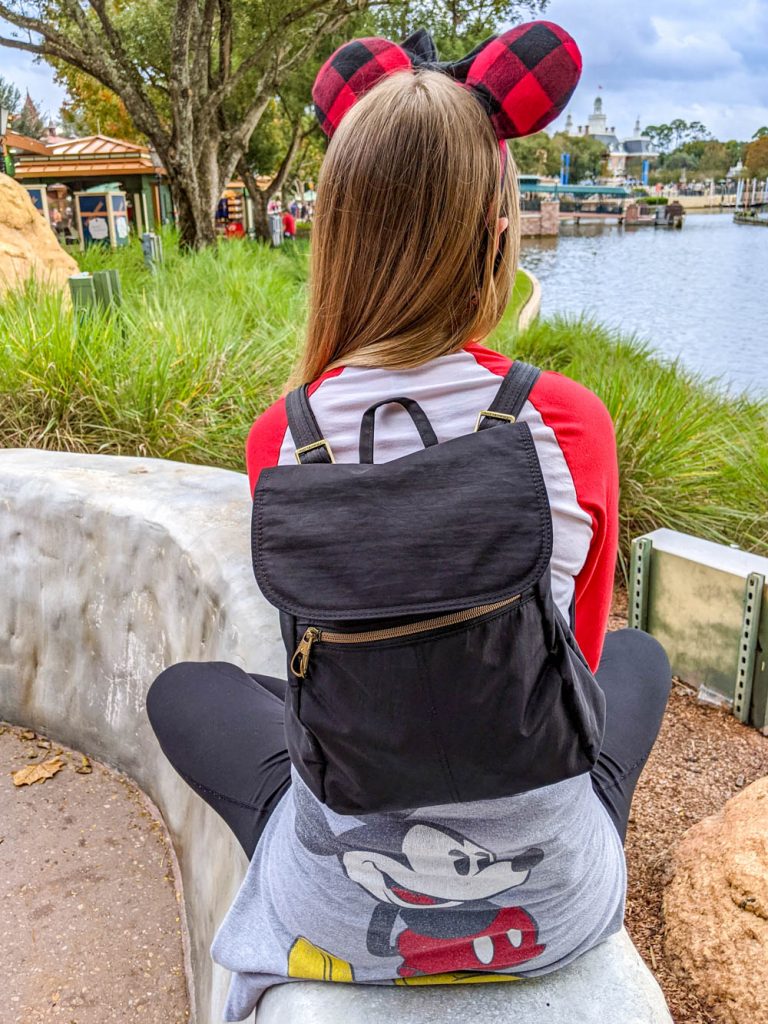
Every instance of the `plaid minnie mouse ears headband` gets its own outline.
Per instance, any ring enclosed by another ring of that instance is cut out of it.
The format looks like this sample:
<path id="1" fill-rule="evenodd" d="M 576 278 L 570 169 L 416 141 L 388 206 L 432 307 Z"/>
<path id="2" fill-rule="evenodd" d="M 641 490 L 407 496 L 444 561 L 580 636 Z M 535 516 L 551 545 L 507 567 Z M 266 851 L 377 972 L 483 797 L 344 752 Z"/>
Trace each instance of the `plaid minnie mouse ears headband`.
<path id="1" fill-rule="evenodd" d="M 423 68 L 443 72 L 471 90 L 489 115 L 495 134 L 501 142 L 540 131 L 563 111 L 578 82 L 582 66 L 581 54 L 574 40 L 561 27 L 549 22 L 537 21 L 515 27 L 499 36 L 491 37 L 458 62 L 439 62 L 432 37 L 422 28 L 399 45 L 379 37 L 354 40 L 337 49 L 319 71 L 313 89 L 316 114 L 325 134 L 331 137 L 345 114 L 359 98 L 391 73 Z"/>

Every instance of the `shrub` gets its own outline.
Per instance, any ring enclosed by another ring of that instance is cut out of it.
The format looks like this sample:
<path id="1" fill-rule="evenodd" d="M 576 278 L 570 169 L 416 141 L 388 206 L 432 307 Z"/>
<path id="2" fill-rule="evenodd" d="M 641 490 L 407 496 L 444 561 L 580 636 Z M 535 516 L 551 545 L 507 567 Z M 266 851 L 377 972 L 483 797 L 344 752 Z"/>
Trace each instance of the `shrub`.
<path id="1" fill-rule="evenodd" d="M 78 323 L 63 298 L 30 284 L 25 290 L 6 296 L 0 310 L 0 445 L 155 456 L 243 469 L 243 442 L 252 420 L 277 397 L 297 351 L 303 325 L 306 245 L 274 250 L 240 241 L 227 241 L 212 249 L 183 256 L 167 237 L 165 262 L 154 276 L 145 269 L 138 243 L 114 254 L 93 248 L 81 258 L 84 270 L 116 265 L 121 273 L 125 303 L 121 310 L 90 312 Z"/>

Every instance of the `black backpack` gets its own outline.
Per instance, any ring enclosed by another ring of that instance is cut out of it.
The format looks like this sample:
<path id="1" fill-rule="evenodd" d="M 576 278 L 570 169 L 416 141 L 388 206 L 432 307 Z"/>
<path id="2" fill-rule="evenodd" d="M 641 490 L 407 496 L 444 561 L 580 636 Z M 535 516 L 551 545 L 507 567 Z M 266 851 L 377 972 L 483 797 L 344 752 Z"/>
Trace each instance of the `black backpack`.
<path id="1" fill-rule="evenodd" d="M 479 412 L 475 432 L 440 443 L 419 403 L 403 396 L 371 405 L 361 420 L 360 464 L 337 464 L 309 406 L 306 386 L 287 394 L 287 413 L 298 465 L 263 469 L 253 496 L 252 544 L 254 571 L 265 598 L 279 609 L 289 664 L 285 727 L 291 761 L 316 798 L 340 814 L 360 814 L 508 796 L 555 783 L 590 770 L 599 755 L 604 725 L 604 697 L 552 597 L 549 566 L 552 549 L 552 524 L 547 494 L 530 429 L 516 419 L 540 371 L 515 361 L 489 409 Z M 374 416 L 378 407 L 396 402 L 409 412 L 425 448 L 379 466 L 373 463 Z"/>

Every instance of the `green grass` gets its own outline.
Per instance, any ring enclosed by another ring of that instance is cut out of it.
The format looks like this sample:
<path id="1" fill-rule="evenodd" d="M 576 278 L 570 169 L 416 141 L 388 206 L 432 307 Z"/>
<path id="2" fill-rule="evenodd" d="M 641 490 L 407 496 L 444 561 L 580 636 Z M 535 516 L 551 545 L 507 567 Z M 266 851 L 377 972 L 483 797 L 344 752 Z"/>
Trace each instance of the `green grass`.
<path id="1" fill-rule="evenodd" d="M 5 297 L 0 307 L 0 445 L 162 457 L 244 470 L 243 443 L 254 418 L 278 396 L 302 341 L 308 245 L 303 240 L 277 250 L 233 240 L 199 253 L 181 255 L 171 235 L 165 235 L 166 261 L 155 275 L 146 271 L 138 243 L 115 254 L 92 248 L 79 258 L 85 270 L 119 267 L 125 299 L 122 311 L 91 313 L 80 321 L 62 298 L 31 286 Z M 768 553 L 768 406 L 741 397 L 725 397 L 718 387 L 674 365 L 657 362 L 640 342 L 587 320 L 539 321 L 521 336 L 516 331 L 517 313 L 531 285 L 522 278 L 493 342 L 497 348 L 581 380 L 603 398 L 616 423 L 621 475 L 621 541 L 624 560 L 632 537 L 660 525 Z"/>
<path id="2" fill-rule="evenodd" d="M 155 276 L 145 270 L 138 244 L 114 255 L 91 250 L 82 257 L 83 270 L 119 266 L 125 302 L 121 312 L 88 314 L 80 324 L 62 299 L 33 287 L 6 297 L 0 311 L 0 444 L 119 454 L 140 454 L 242 469 L 244 437 L 251 422 L 280 392 L 301 340 L 306 272 L 306 247 L 276 251 L 235 241 L 185 257 L 171 244 L 166 244 L 167 261 Z"/>
<path id="3" fill-rule="evenodd" d="M 703 379 L 675 362 L 659 362 L 642 342 L 587 319 L 555 318 L 536 322 L 519 338 L 511 333 L 496 339 L 497 347 L 547 369 L 556 370 L 584 383 L 602 398 L 615 424 L 620 472 L 620 544 L 622 568 L 625 572 L 630 539 L 662 525 L 724 543 L 734 543 L 768 554 L 768 404 L 725 394 L 716 381 Z"/>

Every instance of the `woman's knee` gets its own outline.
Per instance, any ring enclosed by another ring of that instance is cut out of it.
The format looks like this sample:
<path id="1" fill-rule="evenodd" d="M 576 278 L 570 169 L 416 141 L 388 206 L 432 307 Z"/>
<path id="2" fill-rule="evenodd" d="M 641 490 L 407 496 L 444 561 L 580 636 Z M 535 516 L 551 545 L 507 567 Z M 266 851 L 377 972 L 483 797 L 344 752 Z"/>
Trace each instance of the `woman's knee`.
<path id="1" fill-rule="evenodd" d="M 147 715 L 155 733 L 161 730 L 164 721 L 172 702 L 171 698 L 173 693 L 178 690 L 178 671 L 182 665 L 173 665 L 163 671 L 152 683 L 147 692 L 145 702 Z"/>
<path id="2" fill-rule="evenodd" d="M 145 704 L 150 724 L 157 735 L 162 735 L 165 724 L 171 721 L 178 725 L 181 709 L 189 705 L 191 690 L 197 681 L 203 677 L 207 663 L 181 662 L 168 667 L 153 681 L 147 692 Z"/>
<path id="3" fill-rule="evenodd" d="M 646 693 L 652 692 L 666 703 L 671 686 L 671 670 L 667 654 L 657 639 L 642 630 L 626 628 L 607 633 L 604 653 L 608 661 L 623 672 L 630 672 L 639 679 Z"/>

